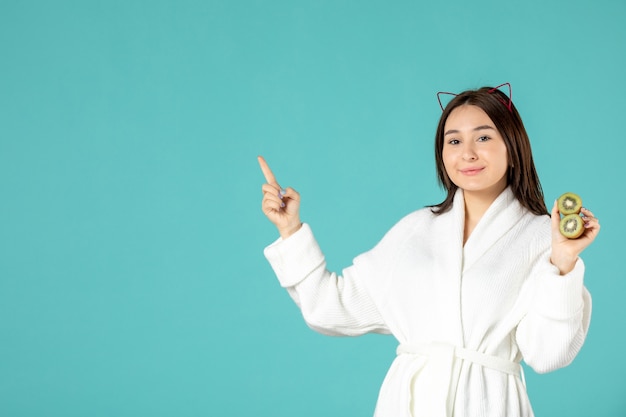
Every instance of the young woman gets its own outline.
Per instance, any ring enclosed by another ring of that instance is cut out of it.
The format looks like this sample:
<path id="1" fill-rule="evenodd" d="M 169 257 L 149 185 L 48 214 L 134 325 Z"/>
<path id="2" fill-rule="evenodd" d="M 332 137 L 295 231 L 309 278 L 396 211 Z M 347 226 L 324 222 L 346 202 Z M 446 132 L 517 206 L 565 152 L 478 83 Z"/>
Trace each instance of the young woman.
<path id="1" fill-rule="evenodd" d="M 596 238 L 601 226 L 590 210 L 582 209 L 586 230 L 579 239 L 568 240 L 559 233 L 559 214 L 556 201 L 549 216 L 535 169 L 528 137 L 518 113 L 510 99 L 497 88 L 486 87 L 457 94 L 444 109 L 434 141 L 439 180 L 448 192 L 442 204 L 417 210 L 400 220 L 373 249 L 361 255 L 340 276 L 327 270 L 323 255 L 308 225 L 299 219 L 300 196 L 293 188 L 281 189 L 264 158 L 258 158 L 267 183 L 263 185 L 262 210 L 278 230 L 281 237 L 264 251 L 280 282 L 300 308 L 308 325 L 323 334 L 355 336 L 369 332 L 392 333 L 399 342 L 397 353 L 380 390 L 375 415 L 379 417 L 438 416 L 533 416 L 520 366 L 521 359 L 540 374 L 568 365 L 576 356 L 585 339 L 590 322 L 591 298 L 583 284 L 584 266 L 579 254 Z"/>

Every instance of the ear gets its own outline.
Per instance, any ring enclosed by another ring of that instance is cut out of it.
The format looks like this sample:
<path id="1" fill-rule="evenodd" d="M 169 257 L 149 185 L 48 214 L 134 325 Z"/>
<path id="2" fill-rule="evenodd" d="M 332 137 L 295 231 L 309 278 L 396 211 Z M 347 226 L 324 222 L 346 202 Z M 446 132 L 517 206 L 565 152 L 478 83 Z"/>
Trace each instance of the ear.
<path id="1" fill-rule="evenodd" d="M 441 99 L 441 95 L 450 95 L 455 97 L 458 95 L 453 93 L 447 92 L 438 92 L 437 95 L 437 99 L 442 110 L 443 112 L 445 108 L 442 103 Z M 446 105 L 447 107 L 447 104 Z"/>
<path id="2" fill-rule="evenodd" d="M 500 88 L 504 86 L 507 86 L 509 91 L 508 98 L 508 102 L 504 100 L 501 97 L 497 96 L 495 97 L 504 104 L 511 113 L 512 109 L 512 91 L 510 83 L 507 82 L 493 88 L 488 91 L 490 93 L 494 92 L 495 90 L 499 90 L 506 95 Z"/>

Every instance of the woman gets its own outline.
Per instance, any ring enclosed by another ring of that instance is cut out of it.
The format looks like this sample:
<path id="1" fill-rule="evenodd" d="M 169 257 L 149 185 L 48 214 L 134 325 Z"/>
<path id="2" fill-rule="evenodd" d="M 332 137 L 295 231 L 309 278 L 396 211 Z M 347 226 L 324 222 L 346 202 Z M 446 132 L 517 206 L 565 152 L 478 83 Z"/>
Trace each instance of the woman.
<path id="1" fill-rule="evenodd" d="M 435 150 L 439 179 L 448 192 L 442 204 L 415 211 L 398 222 L 372 250 L 361 255 L 340 276 L 326 269 L 326 264 L 309 226 L 299 219 L 300 194 L 290 188 L 282 190 L 262 156 L 258 159 L 267 181 L 263 186 L 262 210 L 276 226 L 281 237 L 264 251 L 280 282 L 301 309 L 308 326 L 324 334 L 356 336 L 369 332 L 392 333 L 401 344 L 381 388 L 375 414 L 380 417 L 427 416 L 533 416 L 519 362 L 523 360 L 540 374 L 568 365 L 580 350 L 590 325 L 591 299 L 583 284 L 584 266 L 579 254 L 596 238 L 601 225 L 589 210 L 582 209 L 586 230 L 579 239 L 568 240 L 559 233 L 559 214 L 556 202 L 548 216 L 525 128 L 511 100 L 497 88 L 486 87 L 457 94 L 445 108 L 436 131 Z"/>

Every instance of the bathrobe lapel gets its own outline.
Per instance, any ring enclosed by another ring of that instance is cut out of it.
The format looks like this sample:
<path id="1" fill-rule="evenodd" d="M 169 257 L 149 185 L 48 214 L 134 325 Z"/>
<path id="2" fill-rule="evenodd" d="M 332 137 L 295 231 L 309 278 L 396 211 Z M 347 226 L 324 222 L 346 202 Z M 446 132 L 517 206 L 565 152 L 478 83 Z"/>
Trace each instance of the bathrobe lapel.
<path id="1" fill-rule="evenodd" d="M 506 188 L 496 199 L 487 210 L 473 231 L 466 243 L 463 249 L 463 262 L 462 271 L 465 272 L 479 259 L 522 218 L 524 211 L 520 203 L 518 202 L 510 188 Z"/>
<path id="2" fill-rule="evenodd" d="M 435 336 L 438 340 L 447 342 L 459 346 L 464 346 L 461 311 L 461 293 L 463 273 L 467 270 L 478 260 L 512 227 L 517 223 L 523 214 L 523 209 L 508 187 L 496 199 L 482 217 L 464 246 L 463 239 L 465 216 L 463 192 L 459 188 L 455 195 L 452 209 L 446 213 L 436 217 L 436 226 L 433 231 L 435 235 L 434 243 L 438 256 L 434 260 L 434 270 L 436 302 L 434 306 L 434 311 L 441 323 L 442 333 Z"/>
<path id="3" fill-rule="evenodd" d="M 463 346 L 463 334 L 461 312 L 461 281 L 463 258 L 464 201 L 462 191 L 458 190 L 455 195 L 452 210 L 435 217 L 433 232 L 433 251 L 438 255 L 433 258 L 433 272 L 435 301 L 433 305 L 434 312 L 440 324 L 434 335 L 435 340 L 448 343 L 457 346 Z"/>

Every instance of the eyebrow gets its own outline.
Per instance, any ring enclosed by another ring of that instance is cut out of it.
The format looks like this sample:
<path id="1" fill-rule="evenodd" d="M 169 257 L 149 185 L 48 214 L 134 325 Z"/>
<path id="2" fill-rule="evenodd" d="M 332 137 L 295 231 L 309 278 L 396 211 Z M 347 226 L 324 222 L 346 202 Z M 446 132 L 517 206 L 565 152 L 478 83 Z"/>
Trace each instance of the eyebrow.
<path id="1" fill-rule="evenodd" d="M 482 125 L 473 129 L 473 131 L 488 130 L 494 130 L 496 129 L 492 126 L 488 125 Z M 446 136 L 450 134 L 454 134 L 461 133 L 457 130 L 452 129 L 447 131 L 444 134 L 444 136 Z"/>

